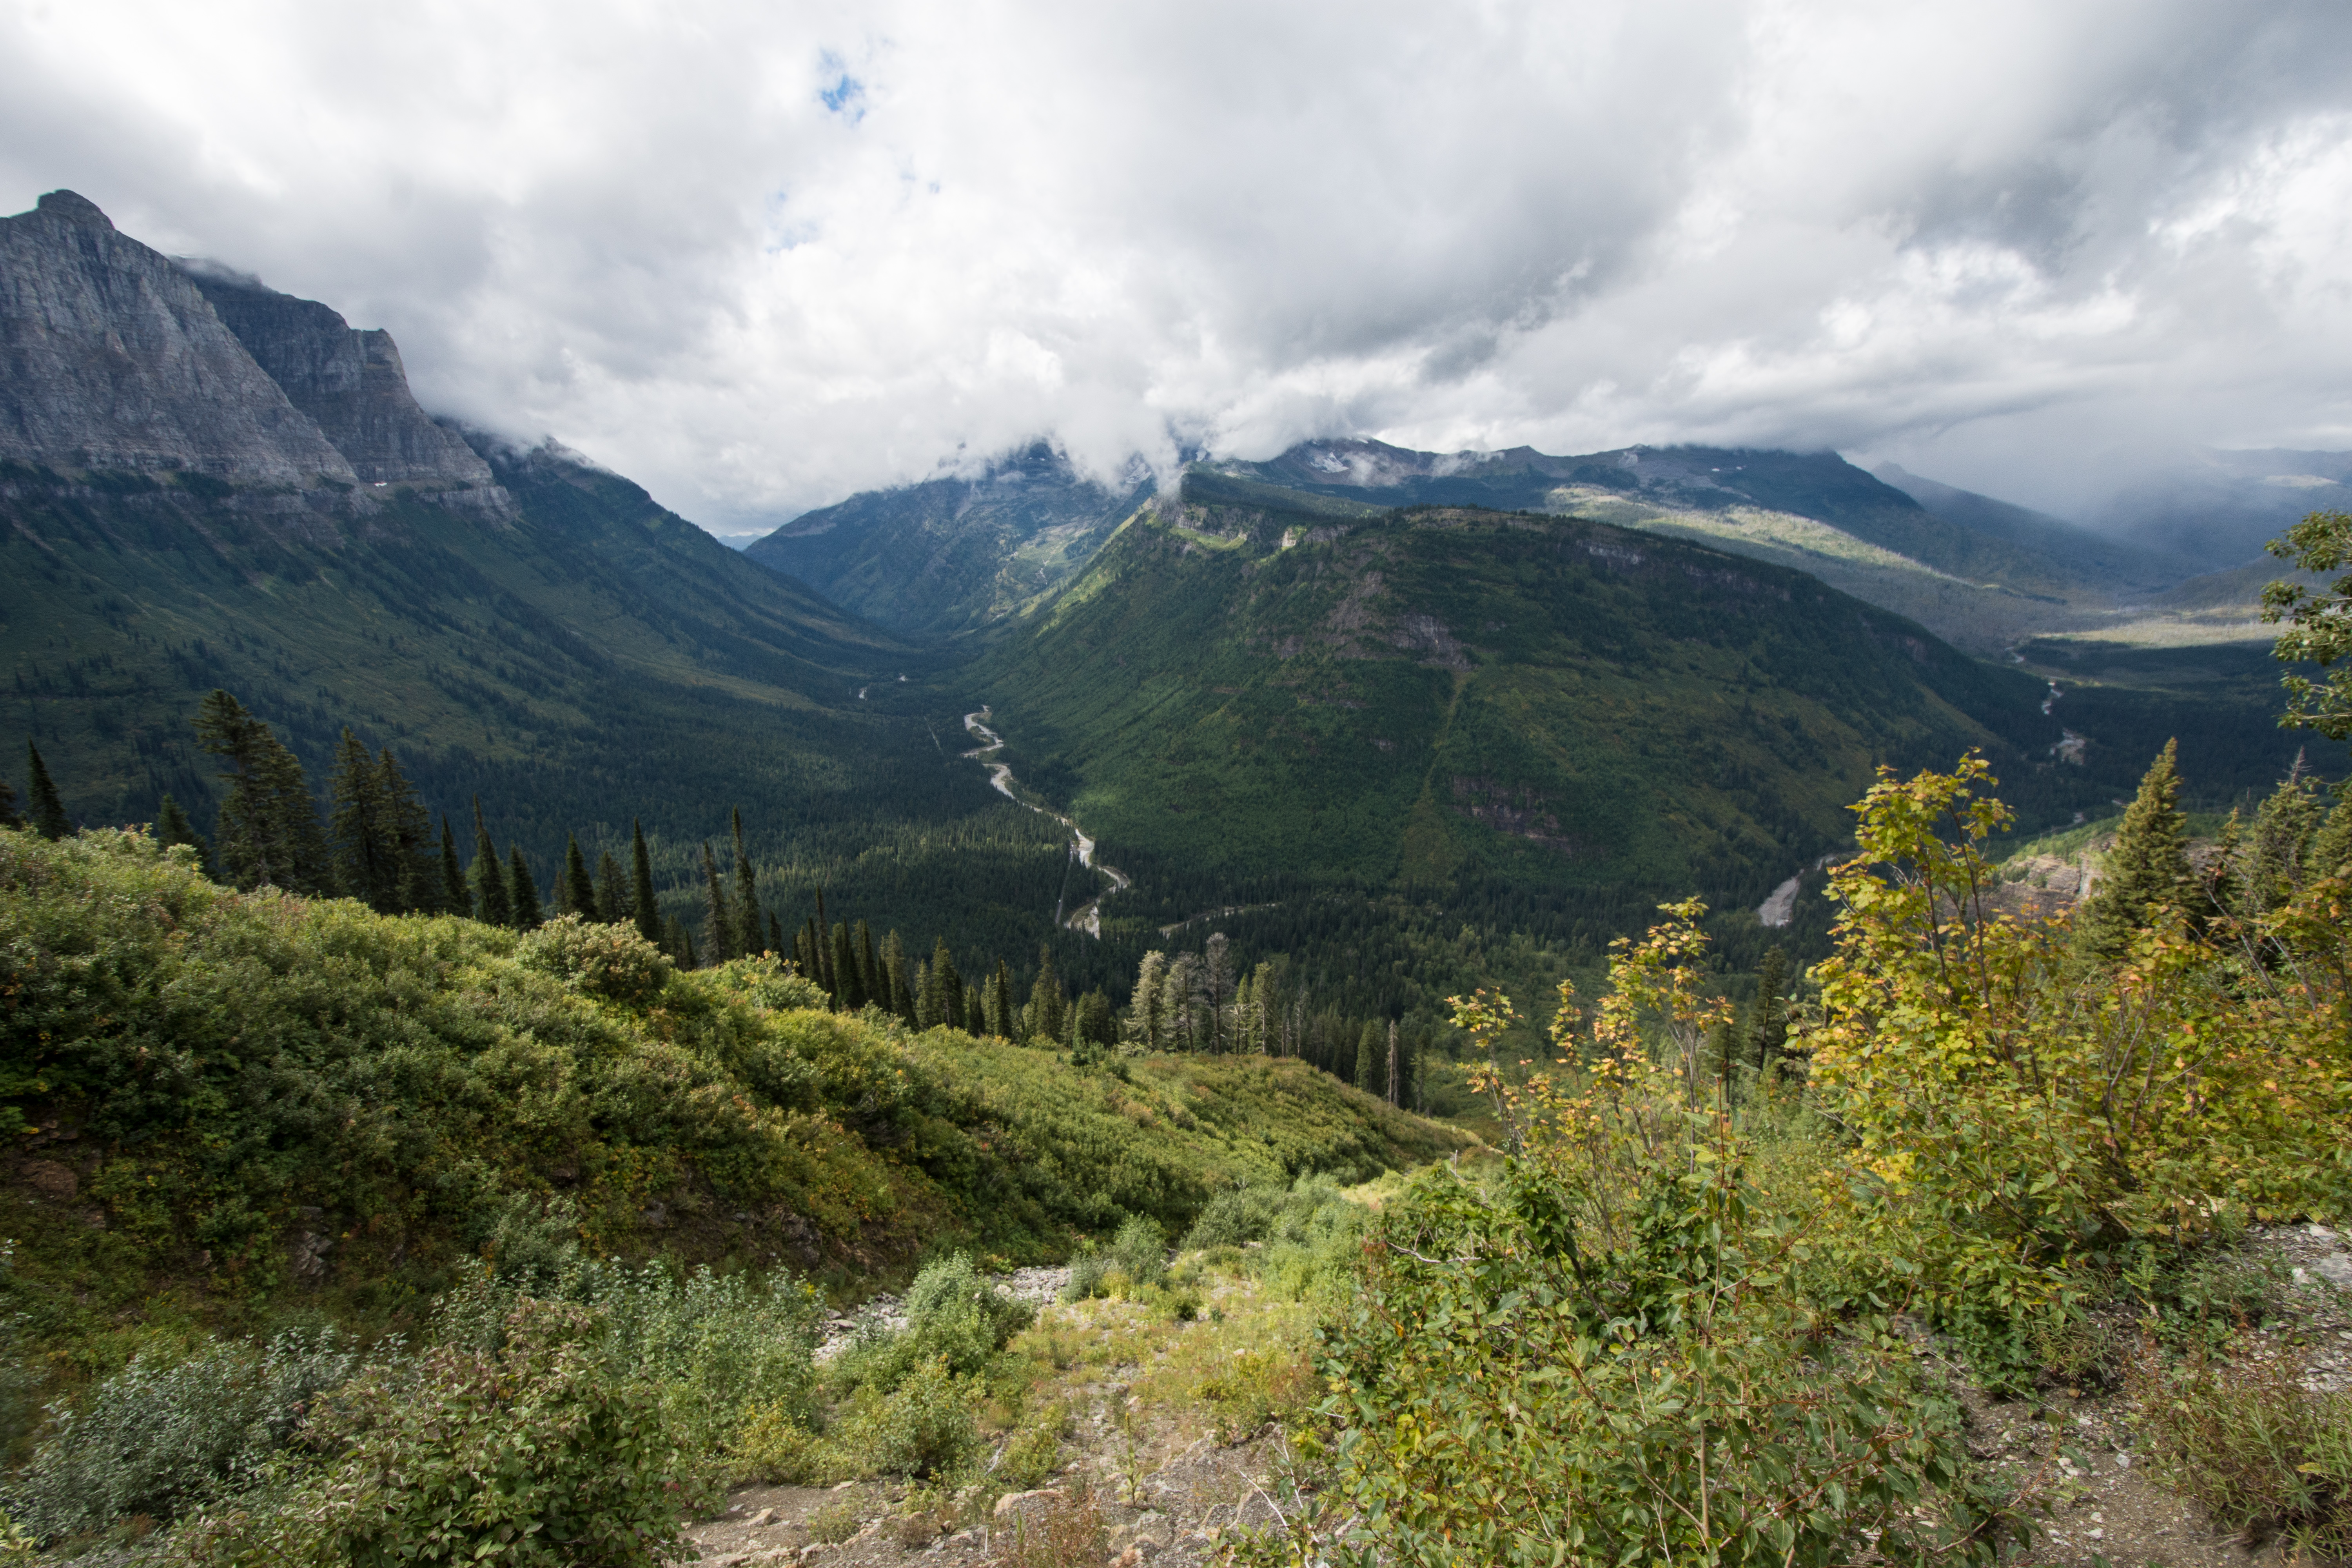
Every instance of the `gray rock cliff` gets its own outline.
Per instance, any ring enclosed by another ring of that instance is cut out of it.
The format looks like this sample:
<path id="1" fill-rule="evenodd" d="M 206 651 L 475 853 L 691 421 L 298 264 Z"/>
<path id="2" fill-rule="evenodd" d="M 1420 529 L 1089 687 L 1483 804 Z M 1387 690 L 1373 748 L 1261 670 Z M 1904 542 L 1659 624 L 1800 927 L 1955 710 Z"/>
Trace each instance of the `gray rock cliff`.
<path id="1" fill-rule="evenodd" d="M 70 191 L 42 195 L 35 211 L 0 219 L 0 457 L 79 468 L 197 471 L 223 478 L 315 487 L 322 479 L 351 484 L 358 479 L 347 458 L 242 346 L 191 279 L 163 255 L 118 232 L 99 207 Z"/>
<path id="2" fill-rule="evenodd" d="M 388 331 L 353 330 L 339 313 L 323 304 L 272 290 L 252 279 L 205 262 L 182 261 L 183 268 L 237 339 L 298 408 L 315 421 L 362 481 L 488 487 L 496 483 L 490 468 L 457 435 L 435 423 L 416 403 L 408 387 L 398 350 Z"/>

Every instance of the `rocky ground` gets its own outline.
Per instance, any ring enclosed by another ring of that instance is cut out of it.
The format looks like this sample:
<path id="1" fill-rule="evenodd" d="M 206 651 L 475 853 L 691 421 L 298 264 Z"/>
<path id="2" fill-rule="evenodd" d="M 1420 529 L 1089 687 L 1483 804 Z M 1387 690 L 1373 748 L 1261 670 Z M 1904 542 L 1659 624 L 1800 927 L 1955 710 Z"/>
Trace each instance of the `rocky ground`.
<path id="1" fill-rule="evenodd" d="M 1187 1415 L 1143 1400 L 1151 1364 L 1213 1342 L 1217 1326 L 1206 1321 L 1125 1338 L 1108 1303 L 1055 1306 L 1062 1271 L 1026 1269 L 1005 1283 L 1045 1308 L 1036 1333 L 1109 1347 L 1091 1363 L 1074 1359 L 1065 1392 L 1071 1423 L 1061 1471 L 1045 1486 L 980 1506 L 978 1489 L 942 1502 L 890 1483 L 850 1484 L 831 1489 L 755 1486 L 735 1493 L 726 1512 L 691 1532 L 702 1563 L 719 1568 L 805 1563 L 844 1567 L 917 1562 L 1042 1568 L 1048 1564 L 1204 1564 L 1219 1561 L 1227 1531 L 1268 1521 L 1276 1437 L 1263 1429 L 1227 1443 Z M 1969 1397 L 1971 1450 L 1980 1462 L 2040 1478 L 2054 1502 L 2042 1537 L 2015 1559 L 2022 1568 L 2241 1568 L 2291 1562 L 2280 1543 L 2218 1532 L 2195 1506 L 2168 1491 L 2151 1476 L 2129 1392 L 2075 1394 L 2063 1389 L 2013 1402 Z M 2259 1234 L 2248 1244 L 2248 1261 L 2279 1281 L 2268 1326 L 2248 1334 L 2239 1353 L 2288 1356 L 2313 1390 L 2352 1388 L 2352 1255 L 2344 1237 L 2321 1226 L 2293 1226 Z M 866 1321 L 889 1321 L 896 1303 L 886 1299 L 835 1321 L 827 1338 L 835 1350 Z"/>

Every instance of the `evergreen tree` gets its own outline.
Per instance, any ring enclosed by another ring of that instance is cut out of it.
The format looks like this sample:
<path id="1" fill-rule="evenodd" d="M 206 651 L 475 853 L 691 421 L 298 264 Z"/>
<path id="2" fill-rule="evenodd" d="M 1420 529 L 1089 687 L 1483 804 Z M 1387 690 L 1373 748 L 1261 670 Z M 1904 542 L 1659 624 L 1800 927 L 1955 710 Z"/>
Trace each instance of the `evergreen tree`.
<path id="1" fill-rule="evenodd" d="M 1379 1025 L 1368 1021 L 1363 1026 L 1359 1039 L 1353 1074 L 1354 1085 L 1368 1093 L 1380 1094 L 1384 1089 L 1384 1040 Z"/>
<path id="2" fill-rule="evenodd" d="M 586 921 L 595 920 L 595 891 L 583 853 L 577 842 L 576 834 L 568 834 L 565 851 L 557 874 L 554 904 L 556 914 L 575 916 Z"/>
<path id="3" fill-rule="evenodd" d="M 887 1000 L 885 1006 L 910 1026 L 915 1023 L 914 990 L 908 973 L 902 942 L 894 928 L 887 934 L 882 946 L 881 960 Z"/>
<path id="4" fill-rule="evenodd" d="M 826 915 L 824 889 L 820 887 L 814 890 L 814 911 L 811 935 L 812 956 L 817 967 L 814 977 L 827 993 L 837 999 L 839 993 L 838 977 L 831 971 L 830 930 Z"/>
<path id="5" fill-rule="evenodd" d="M 154 830 L 155 840 L 165 849 L 184 844 L 194 849 L 199 868 L 205 868 L 207 858 L 206 846 L 182 808 L 172 795 L 165 793 L 160 801 Z M 13 799 L 5 803 L 13 817 Z M 12 820 L 7 826 L 16 826 Z"/>
<path id="6" fill-rule="evenodd" d="M 756 883 L 756 873 L 745 846 L 740 808 L 732 811 L 732 830 L 736 883 L 733 907 L 736 921 L 732 945 L 739 957 L 757 954 L 766 946 Z"/>
<path id="7" fill-rule="evenodd" d="M 1156 950 L 1145 952 L 1140 962 L 1129 1008 L 1129 1037 L 1146 1052 L 1156 1052 L 1164 1048 L 1162 1008 L 1165 1001 L 1162 991 L 1168 955 Z"/>
<path id="8" fill-rule="evenodd" d="M 474 800 L 475 857 L 471 871 L 473 917 L 486 924 L 511 928 L 515 917 L 507 873 L 486 826 L 478 795 Z"/>
<path id="9" fill-rule="evenodd" d="M 463 915 L 470 911 L 471 900 L 461 866 L 451 826 L 445 813 L 442 821 L 440 860 L 441 908 L 447 913 Z"/>
<path id="10" fill-rule="evenodd" d="M 234 885 L 247 889 L 271 885 L 299 895 L 322 893 L 331 874 L 323 833 L 299 760 L 277 740 L 268 724 L 252 715 L 228 693 L 216 688 L 200 704 L 195 724 L 200 747 L 227 762 L 220 775 L 230 784 L 215 823 L 215 847 L 221 867 Z"/>
<path id="11" fill-rule="evenodd" d="M 1228 942 L 1223 932 L 1215 932 L 1209 937 L 1204 946 L 1201 973 L 1205 990 L 1206 1014 L 1210 1036 L 1209 1049 L 1213 1052 L 1226 1049 L 1226 1005 L 1232 987 L 1233 973 Z"/>
<path id="12" fill-rule="evenodd" d="M 1029 1036 L 1041 1041 L 1055 1042 L 1063 1039 L 1066 1027 L 1067 995 L 1055 968 L 1050 944 L 1041 944 L 1039 968 L 1028 1007 L 1026 1020 Z"/>
<path id="13" fill-rule="evenodd" d="M 1388 1026 L 1385 1097 L 1389 1104 L 1395 1106 L 1402 1104 L 1403 1069 L 1402 1052 L 1398 1024 L 1392 1020 Z"/>
<path id="14" fill-rule="evenodd" d="M 2105 874 L 2076 911 L 2075 940 L 2086 957 L 2111 965 L 2126 957 L 2135 937 L 2162 909 L 2184 907 L 2193 881 L 2187 855 L 2187 823 L 2178 805 L 2177 741 L 2169 741 L 2142 781 L 2135 799 L 2126 809 L 2107 858 Z"/>
<path id="15" fill-rule="evenodd" d="M 331 851 L 337 889 L 342 896 L 363 901 L 379 913 L 397 913 L 403 907 L 408 868 L 383 774 L 348 725 L 342 729 L 330 780 Z"/>
<path id="16" fill-rule="evenodd" d="M 719 874 L 710 844 L 706 839 L 700 847 L 706 883 L 706 936 L 707 956 L 713 964 L 721 963 L 738 955 L 730 940 L 737 930 L 737 922 Z"/>
<path id="17" fill-rule="evenodd" d="M 888 995 L 883 984 L 878 960 L 870 929 L 866 921 L 857 921 L 851 938 L 856 956 L 856 966 L 862 1003 L 871 1003 L 888 1009 Z"/>
<path id="18" fill-rule="evenodd" d="M 542 923 L 542 907 L 534 877 L 528 866 L 519 844 L 510 843 L 508 869 L 509 907 L 512 922 L 516 929 L 526 931 L 535 930 Z"/>
<path id="19" fill-rule="evenodd" d="M 859 977 L 849 931 L 846 926 L 836 923 L 833 929 L 831 969 L 841 979 L 836 1003 L 842 1011 L 854 1012 L 861 1008 L 867 999 Z"/>
<path id="20" fill-rule="evenodd" d="M 793 953 L 793 961 L 798 973 L 822 986 L 822 970 L 816 959 L 816 943 L 814 917 L 809 917 L 795 934 Z"/>
<path id="21" fill-rule="evenodd" d="M 696 949 L 687 927 L 677 915 L 670 915 L 664 927 L 662 945 L 681 970 L 690 970 L 699 966 Z"/>
<path id="22" fill-rule="evenodd" d="M 989 984 L 987 1027 L 989 1033 L 1008 1039 L 1018 1038 L 1018 1008 L 1014 999 L 1014 982 L 1007 963 L 1002 958 L 996 962 Z"/>
<path id="23" fill-rule="evenodd" d="M 29 819 L 34 830 L 46 839 L 57 840 L 73 834 L 74 827 L 37 746 L 28 741 L 29 783 L 28 786 Z"/>
<path id="24" fill-rule="evenodd" d="M 1767 1068 L 1778 1058 L 1787 1034 L 1787 1006 L 1784 994 L 1788 981 L 1788 960 L 1786 951 L 1777 944 L 1766 952 L 1759 965 L 1757 992 L 1748 1015 L 1743 1039 L 1744 1059 L 1759 1069 Z"/>
<path id="25" fill-rule="evenodd" d="M 22 828 L 26 826 L 18 810 L 14 787 L 4 779 L 0 779 L 0 827 L 12 828 Z"/>
<path id="26" fill-rule="evenodd" d="M 779 916 L 772 910 L 766 915 L 767 931 L 766 950 L 778 955 L 787 951 Z"/>
<path id="27" fill-rule="evenodd" d="M 601 851 L 594 892 L 594 919 L 603 924 L 622 923 L 629 920 L 630 902 L 619 863 L 609 850 Z"/>
<path id="28" fill-rule="evenodd" d="M 918 1017 L 925 1027 L 939 1026 L 961 1026 L 963 1016 L 962 984 L 943 936 L 938 941 L 927 973 L 929 1001 L 928 1008 L 919 1002 Z"/>
<path id="29" fill-rule="evenodd" d="M 2305 773 L 2300 754 L 2289 776 L 2258 810 L 2245 847 L 2240 881 L 2243 910 L 2252 914 L 2265 914 L 2293 900 L 2306 880 L 2306 867 L 2326 814 L 2314 780 Z"/>
<path id="30" fill-rule="evenodd" d="M 936 993 L 930 983 L 929 965 L 918 960 L 913 973 L 912 984 L 915 1000 L 911 1022 L 917 1028 L 928 1028 L 937 1022 L 935 1018 L 927 1020 L 927 1009 L 936 1003 Z"/>
<path id="31" fill-rule="evenodd" d="M 399 910 L 426 913 L 444 912 L 441 869 L 436 862 L 430 814 L 417 791 L 404 774 L 390 747 L 381 749 L 375 765 L 386 843 L 400 869 L 396 895 Z"/>
<path id="32" fill-rule="evenodd" d="M 1189 1050 L 1197 1048 L 1196 1013 L 1197 969 L 1194 955 L 1180 952 L 1168 959 L 1161 982 L 1160 1013 L 1162 1050 Z"/>
<path id="33" fill-rule="evenodd" d="M 632 875 L 630 911 L 642 938 L 661 946 L 666 933 L 656 901 L 651 874 L 649 855 L 640 823 L 633 817 Z"/>

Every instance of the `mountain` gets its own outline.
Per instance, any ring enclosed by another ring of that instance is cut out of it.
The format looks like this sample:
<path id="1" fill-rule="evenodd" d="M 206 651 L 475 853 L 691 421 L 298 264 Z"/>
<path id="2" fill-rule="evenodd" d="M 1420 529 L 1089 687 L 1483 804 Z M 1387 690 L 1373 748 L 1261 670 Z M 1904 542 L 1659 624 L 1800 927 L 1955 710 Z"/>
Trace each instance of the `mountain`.
<path id="1" fill-rule="evenodd" d="M 1517 929 L 1565 941 L 1600 941 L 1662 899 L 1698 890 L 1720 910 L 1751 909 L 1782 880 L 1849 840 L 1851 805 L 1879 766 L 1945 765 L 1973 745 L 1993 757 L 2004 796 L 2030 823 L 2062 822 L 2126 794 L 2168 734 L 2182 735 L 2182 770 L 2214 795 L 2268 784 L 2297 750 L 2260 707 L 2102 687 L 2053 699 L 2047 680 L 1970 658 L 1919 626 L 1792 570 L 1693 543 L 1580 519 L 1448 507 L 1334 515 L 1339 498 L 1318 494 L 1286 510 L 1272 485 L 1196 472 L 1179 499 L 1147 502 L 1075 581 L 983 657 L 974 671 L 1015 776 L 1067 809 L 1136 886 L 1102 905 L 1103 930 L 1159 925 L 1202 907 L 1310 901 L 1333 889 L 1414 890 L 1445 906 L 1508 905 Z"/>
<path id="2" fill-rule="evenodd" d="M 1570 514 L 1704 542 L 1713 547 L 1797 568 L 1874 605 L 1918 620 L 1939 636 L 1975 653 L 1994 654 L 2028 637 L 2112 624 L 2126 602 L 2192 574 L 2197 568 L 2016 508 L 1998 512 L 1999 503 L 1940 511 L 1832 454 L 1681 447 L 1637 447 L 1576 456 L 1553 457 L 1523 447 L 1493 452 L 1425 453 L 1360 439 L 1307 442 L 1266 462 L 1221 461 L 1208 467 L 1219 478 L 1381 506 L 1440 504 Z"/>
<path id="3" fill-rule="evenodd" d="M 746 548 L 748 557 L 810 585 L 834 602 L 906 636 L 939 636 L 985 626 L 1069 580 L 1109 532 L 1150 491 L 1149 475 L 1136 474 L 1111 487 L 1081 474 L 1063 453 L 1042 442 L 992 464 L 976 478 L 946 478 L 859 495 L 799 517 Z"/>
<path id="4" fill-rule="evenodd" d="M 184 471 L 217 479 L 309 486 L 357 480 L 348 460 L 248 353 L 189 276 L 159 253 L 118 233 L 100 209 L 72 192 L 42 195 L 36 210 L 0 221 L 0 458 L 139 473 Z"/>
<path id="5" fill-rule="evenodd" d="M 1961 528 L 2034 552 L 2073 571 L 2082 582 L 2105 584 L 2134 593 L 2161 593 L 2201 574 L 2206 567 L 2196 558 L 2169 551 L 2136 546 L 2062 519 L 1913 474 L 1889 462 L 1873 470 L 1874 477 L 1907 495 L 1932 514 Z"/>
<path id="6" fill-rule="evenodd" d="M 2205 572 L 2223 571 L 2265 561 L 2264 544 L 2310 511 L 2352 510 L 2352 453 L 2281 449 L 2207 449 L 2196 451 L 2184 459 L 2158 464 L 2111 497 L 2095 519 L 2102 529 L 2127 540 L 2191 558 Z"/>
<path id="7" fill-rule="evenodd" d="M 433 807 L 464 825 L 478 796 L 499 843 L 518 842 L 545 877 L 575 830 L 592 859 L 645 820 L 666 900 L 692 921 L 700 898 L 699 841 L 727 833 L 729 807 L 740 805 L 770 898 L 793 925 L 819 885 L 841 915 L 910 921 L 908 940 L 1034 956 L 1066 871 L 1060 834 L 992 794 L 979 768 L 957 760 L 913 696 L 934 666 L 898 637 L 730 550 L 625 479 L 551 442 L 524 447 L 431 420 L 414 402 L 390 336 L 353 330 L 333 310 L 202 265 L 183 266 L 125 236 L 81 197 L 53 192 L 35 212 L 0 221 L 0 342 L 6 353 L 0 455 L 0 752 L 21 767 L 26 740 L 37 742 L 73 816 L 87 823 L 151 821 L 168 790 L 207 828 L 219 785 L 189 726 L 201 695 L 225 686 L 277 729 L 321 787 L 341 728 L 395 752 Z"/>

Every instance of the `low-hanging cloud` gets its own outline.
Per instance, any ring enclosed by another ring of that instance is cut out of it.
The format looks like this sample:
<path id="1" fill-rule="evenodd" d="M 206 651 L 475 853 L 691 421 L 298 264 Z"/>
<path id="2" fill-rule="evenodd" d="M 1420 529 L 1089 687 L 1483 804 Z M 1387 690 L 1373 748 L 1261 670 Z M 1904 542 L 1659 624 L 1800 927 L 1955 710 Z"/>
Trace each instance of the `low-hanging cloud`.
<path id="1" fill-rule="evenodd" d="M 207 5 L 16 0 L 0 9 L 0 206 L 68 185 L 161 249 L 214 257 L 394 332 L 425 403 L 521 436 L 551 430 L 722 532 L 760 526 L 862 488 L 922 477 L 1046 432 L 1098 471 L 1192 445 L 1259 457 L 1309 435 L 1365 434 L 1439 448 L 1530 444 L 1558 451 L 1675 440 L 1835 446 L 2049 506 L 2085 504 L 2110 454 L 2194 444 L 2352 445 L 2346 255 L 2352 207 L 2352 12 L 2340 5 L 2150 0 L 1988 0 L 1910 5 L 1728 0 L 1059 4 L 310 5 L 271 0 Z"/>

